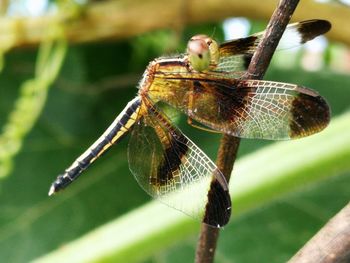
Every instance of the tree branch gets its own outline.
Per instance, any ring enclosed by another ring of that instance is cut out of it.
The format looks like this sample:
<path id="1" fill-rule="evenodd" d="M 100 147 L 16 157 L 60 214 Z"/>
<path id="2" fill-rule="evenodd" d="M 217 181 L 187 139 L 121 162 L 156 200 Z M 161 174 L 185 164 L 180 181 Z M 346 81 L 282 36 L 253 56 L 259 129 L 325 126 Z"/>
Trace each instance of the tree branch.
<path id="1" fill-rule="evenodd" d="M 229 182 L 235 160 L 236 160 L 238 150 L 240 142 L 240 138 L 230 136 L 225 134 L 221 139 L 218 151 L 217 165 L 220 170 L 225 176 L 227 181 Z M 219 236 L 219 228 L 214 228 L 208 225 L 203 223 L 201 226 L 201 230 L 199 238 L 197 245 L 195 262 L 200 263 L 208 263 L 213 262 L 214 257 L 218 238 Z"/>
<path id="2" fill-rule="evenodd" d="M 287 263 L 305 263 L 309 262 L 328 263 L 343 263 L 350 262 L 350 202 L 345 207 L 326 224 L 313 238 L 306 243 L 304 247 L 299 250 Z"/>
<path id="3" fill-rule="evenodd" d="M 228 17 L 237 16 L 245 16 L 250 18 L 267 20 L 276 5 L 276 0 L 265 0 L 263 6 L 260 0 L 252 0 L 248 1 L 242 0 L 231 1 L 221 0 L 192 0 L 184 5 L 184 0 L 178 0 L 168 1 L 166 6 L 162 0 L 145 1 L 141 0 L 108 0 L 89 4 L 83 8 L 79 15 L 72 17 L 67 9 L 54 14 L 49 14 L 39 17 L 0 17 L 0 50 L 6 50 L 11 48 L 38 45 L 46 35 L 46 29 L 49 25 L 61 22 L 66 26 L 65 37 L 70 43 L 78 43 L 130 37 L 154 30 L 168 28 L 177 28 L 185 23 L 192 24 L 214 21 L 220 21 Z M 334 27 L 328 36 L 333 39 L 350 45 L 350 27 L 344 27 L 350 15 L 350 9 L 338 5 L 319 3 L 312 0 L 305 0 L 300 3 L 300 7 L 294 15 L 294 20 L 299 21 L 309 19 L 315 14 L 320 18 L 330 20 Z M 308 11 L 313 9 L 313 14 Z"/>
<path id="4" fill-rule="evenodd" d="M 264 74 L 266 71 L 280 39 L 295 9 L 298 4 L 299 0 L 281 0 L 273 14 L 267 27 L 265 34 L 254 55 L 253 56 L 245 77 L 251 79 L 262 79 Z M 200 236 L 198 241 L 195 262 L 206 263 L 213 262 L 214 258 L 217 241 L 219 234 L 219 229 L 211 227 L 205 224 L 202 224 Z M 229 181 L 237 153 L 240 142 L 240 138 L 233 137 L 228 135 L 224 135 L 221 140 L 218 153 L 217 164 L 218 168 L 222 171 L 228 181 Z"/>

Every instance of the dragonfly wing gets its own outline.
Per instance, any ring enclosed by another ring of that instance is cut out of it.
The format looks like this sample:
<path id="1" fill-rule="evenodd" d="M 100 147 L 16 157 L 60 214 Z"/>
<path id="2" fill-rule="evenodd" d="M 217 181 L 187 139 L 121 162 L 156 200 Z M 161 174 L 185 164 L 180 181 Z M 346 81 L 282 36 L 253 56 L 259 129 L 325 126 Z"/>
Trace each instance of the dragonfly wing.
<path id="1" fill-rule="evenodd" d="M 279 140 L 304 137 L 320 131 L 328 125 L 330 117 L 329 107 L 326 101 L 314 91 L 295 85 L 291 84 L 267 81 L 252 80 L 240 81 L 235 80 L 232 85 L 228 82 L 223 85 L 207 85 L 207 81 L 199 81 L 199 85 L 208 89 L 215 87 L 215 92 L 207 92 L 214 95 L 202 97 L 205 100 L 216 100 L 216 106 L 212 106 L 211 111 L 214 116 L 208 117 L 208 110 L 202 107 L 205 102 L 201 100 L 201 95 L 195 97 L 193 101 L 192 111 L 188 113 L 190 117 L 210 127 L 235 136 L 246 138 L 255 138 Z"/>
<path id="2" fill-rule="evenodd" d="M 216 71 L 223 71 L 228 72 L 239 71 L 243 71 L 247 68 L 254 53 L 262 39 L 264 32 L 263 31 L 244 38 L 235 39 L 221 44 L 219 48 L 220 59 Z M 277 49 L 287 49 L 299 46 L 304 43 L 313 39 L 318 36 L 323 34 L 330 30 L 331 24 L 325 20 L 313 19 L 315 20 L 310 20 L 289 24 L 282 36 Z"/>
<path id="3" fill-rule="evenodd" d="M 292 84 L 259 80 L 248 80 L 230 79 L 218 74 L 204 73 L 180 76 L 166 76 L 167 87 L 183 87 L 178 94 L 186 90 L 185 96 L 177 99 L 178 95 L 161 97 L 162 100 L 187 114 L 192 119 L 212 129 L 234 136 L 245 138 L 254 138 L 280 140 L 303 137 L 307 136 L 320 131 L 328 125 L 330 117 L 330 110 L 326 101 L 316 92 L 307 88 Z M 157 82 L 159 88 L 164 80 Z"/>
<path id="4" fill-rule="evenodd" d="M 191 141 L 169 122 L 166 117 L 154 108 L 145 115 L 133 129 L 128 149 L 129 166 L 136 179 L 139 184 L 148 194 L 164 203 L 193 217 L 203 220 L 204 223 L 217 227 L 223 226 L 228 222 L 231 212 L 231 203 L 227 183 L 224 177 L 213 162 Z"/>

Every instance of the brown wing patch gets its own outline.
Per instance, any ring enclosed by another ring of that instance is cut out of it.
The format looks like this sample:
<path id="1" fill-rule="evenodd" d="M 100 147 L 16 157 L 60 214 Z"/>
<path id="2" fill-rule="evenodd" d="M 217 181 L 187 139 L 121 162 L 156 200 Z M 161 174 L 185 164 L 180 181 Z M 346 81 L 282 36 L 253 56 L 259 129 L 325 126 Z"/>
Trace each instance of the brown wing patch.
<path id="1" fill-rule="evenodd" d="M 223 226 L 227 224 L 230 218 L 231 214 L 231 203 L 229 195 L 227 191 L 224 191 L 220 184 L 217 180 L 213 180 L 211 184 L 210 189 L 208 193 L 208 202 L 205 208 L 205 212 L 203 222 L 209 225 L 213 225 L 217 224 L 218 227 Z"/>
<path id="2" fill-rule="evenodd" d="M 245 38 L 241 38 L 226 42 L 221 44 L 219 49 L 220 57 L 223 56 L 231 56 L 237 54 L 250 54 L 254 53 L 255 49 L 256 46 L 259 40 L 259 37 L 253 35 Z"/>
<path id="3" fill-rule="evenodd" d="M 324 129 L 328 124 L 330 120 L 330 110 L 326 101 L 320 96 L 316 93 L 312 94 L 310 92 L 306 93 L 304 88 L 302 88 L 303 93 L 299 93 L 299 94 L 293 101 L 291 111 L 292 116 L 290 126 L 290 138 L 298 138 L 307 136 L 318 132 Z"/>
<path id="4" fill-rule="evenodd" d="M 331 28 L 331 23 L 326 20 L 318 20 L 314 19 L 316 20 L 309 20 L 296 23 L 297 29 L 301 36 L 301 43 L 304 43 L 311 40 L 320 35 L 324 34 L 330 30 Z"/>
<path id="5" fill-rule="evenodd" d="M 173 175 L 181 168 L 179 168 L 183 161 L 182 160 L 188 151 L 188 147 L 187 145 L 188 141 L 184 135 L 180 134 L 174 134 L 175 137 L 169 137 L 169 143 L 164 151 L 164 157 L 162 163 L 160 163 L 158 170 L 158 174 L 157 178 L 151 178 L 153 179 L 149 182 L 154 185 L 161 185 L 167 184 L 169 180 L 174 180 Z"/>

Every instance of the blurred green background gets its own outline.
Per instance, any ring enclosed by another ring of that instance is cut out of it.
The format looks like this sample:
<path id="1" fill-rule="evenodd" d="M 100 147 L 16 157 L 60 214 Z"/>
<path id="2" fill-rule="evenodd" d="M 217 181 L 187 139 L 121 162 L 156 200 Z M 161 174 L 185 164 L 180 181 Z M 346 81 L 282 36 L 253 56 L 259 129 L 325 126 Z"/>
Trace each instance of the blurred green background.
<path id="1" fill-rule="evenodd" d="M 42 257 L 43 262 L 79 262 L 81 255 L 92 253 L 91 260 L 98 262 L 193 262 L 200 223 L 189 218 L 179 222 L 177 229 L 160 225 L 159 235 L 139 236 L 148 243 L 130 250 L 113 245 L 117 240 L 122 244 L 128 232 L 137 226 L 146 229 L 171 209 L 163 205 L 158 213 L 147 217 L 135 210 L 136 221 L 126 225 L 123 233 L 110 231 L 108 223 L 119 225 L 117 219 L 151 200 L 137 184 L 128 168 L 127 159 L 128 136 L 100 159 L 75 183 L 64 192 L 49 198 L 47 194 L 51 182 L 83 152 L 104 130 L 137 92 L 136 87 L 148 62 L 162 55 L 183 52 L 190 36 L 201 33 L 210 35 L 222 42 L 232 29 L 229 22 L 234 22 L 249 33 L 263 30 L 269 17 L 257 19 L 256 15 L 238 14 L 235 10 L 219 18 L 210 18 L 196 23 L 186 19 L 175 26 L 169 26 L 163 21 L 152 28 L 140 17 L 137 30 L 130 29 L 130 35 L 119 36 L 118 32 L 127 29 L 110 26 L 117 32 L 101 40 L 97 35 L 93 24 L 89 41 L 65 34 L 72 27 L 78 27 L 76 22 L 89 16 L 89 8 L 102 7 L 107 2 L 126 9 L 125 18 L 131 1 L 43 1 L 41 9 L 34 9 L 34 1 L 3 1 L 1 8 L 3 16 L 0 21 L 3 34 L 0 47 L 2 70 L 0 77 L 0 127 L 4 127 L 0 136 L 0 258 L 2 262 L 26 262 Z M 350 169 L 349 151 L 338 151 L 330 145 L 331 157 L 324 175 L 310 179 L 305 171 L 297 181 L 291 180 L 292 188 L 275 189 L 278 194 L 265 199 L 256 194 L 257 203 L 233 213 L 231 221 L 221 232 L 215 262 L 285 262 L 337 212 L 349 201 Z M 350 49 L 338 41 L 324 39 L 306 48 L 278 51 L 264 79 L 295 83 L 316 89 L 331 104 L 333 121 L 349 111 L 350 91 Z M 186 121 L 183 116 L 177 124 L 185 134 L 197 143 L 214 161 L 220 136 L 186 126 Z M 64 19 L 46 24 L 47 32 L 41 32 L 37 38 L 30 38 L 28 32 L 36 27 L 22 27 L 29 19 L 57 13 L 64 14 Z M 242 140 L 238 158 L 250 156 L 276 142 L 253 140 Z M 101 227 L 110 233 L 108 237 L 99 236 L 101 243 L 111 243 L 111 251 L 94 252 L 98 244 L 83 236 Z M 295 168 L 287 159 L 301 152 L 280 153 L 286 175 Z M 137 6 L 146 12 L 159 3 L 155 1 L 144 1 Z M 275 166 L 279 158 L 269 160 L 256 170 Z M 332 136 L 341 140 L 349 134 L 349 130 L 340 130 Z M 310 157 L 321 168 L 324 160 L 316 154 Z M 331 17 L 319 17 L 312 12 L 305 19 L 326 18 L 333 22 Z M 247 19 L 229 20 L 225 18 L 244 15 Z M 71 247 L 74 253 L 67 256 L 63 250 Z M 85 246 L 78 246 L 75 240 L 86 240 Z M 348 140 L 340 143 L 348 149 L 350 144 Z M 21 27 L 10 21 L 18 21 L 22 16 Z M 311 171 L 319 171 L 317 167 L 306 167 Z M 340 9 L 350 9 L 344 2 Z M 333 29 L 341 25 L 336 20 Z M 10 37 L 13 32 L 22 37 Z M 114 13 L 105 13 L 106 19 Z M 43 257 L 54 250 L 50 257 Z"/>

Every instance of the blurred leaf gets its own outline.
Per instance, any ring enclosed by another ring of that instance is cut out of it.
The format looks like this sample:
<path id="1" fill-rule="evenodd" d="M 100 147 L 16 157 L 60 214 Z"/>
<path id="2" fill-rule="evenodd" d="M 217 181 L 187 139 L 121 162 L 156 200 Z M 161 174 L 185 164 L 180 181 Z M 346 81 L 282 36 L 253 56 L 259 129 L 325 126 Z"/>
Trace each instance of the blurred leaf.
<path id="1" fill-rule="evenodd" d="M 8 119 L 4 126 L 0 135 L 0 178 L 7 176 L 12 170 L 14 156 L 20 151 L 24 137 L 26 136 L 33 126 L 38 118 L 45 104 L 48 90 L 58 74 L 64 59 L 67 47 L 67 42 L 63 39 L 54 40 L 48 39 L 42 43 L 39 49 L 34 79 L 26 80 L 21 86 L 20 93 L 15 102 L 14 108 L 9 115 Z"/>
<path id="2" fill-rule="evenodd" d="M 136 37 L 132 43 L 133 53 L 132 57 L 130 61 L 129 66 L 134 70 L 143 68 L 142 64 L 147 63 L 156 57 L 163 55 L 175 53 L 181 53 L 181 51 L 176 50 L 179 46 L 179 40 L 176 33 L 172 31 L 168 30 L 158 30 L 158 31 L 147 33 L 140 36 Z"/>
<path id="3" fill-rule="evenodd" d="M 233 201 L 233 210 L 236 217 L 255 208 L 259 207 L 282 195 L 303 187 L 308 183 L 317 182 L 322 178 L 327 177 L 332 180 L 331 176 L 339 173 L 350 172 L 350 135 L 347 131 L 350 127 L 350 112 L 333 121 L 333 125 L 323 132 L 312 137 L 293 142 L 280 142 L 260 150 L 241 159 L 236 163 L 235 173 L 230 184 L 230 190 Z M 88 261 L 97 262 L 133 262 L 153 254 L 158 250 L 166 247 L 175 242 L 179 242 L 191 233 L 195 233 L 198 227 L 190 218 L 172 209 L 168 209 L 154 201 L 106 225 L 97 229 L 36 262 L 84 262 Z M 316 222 L 320 223 L 333 213 L 319 209 L 324 203 L 316 204 L 305 202 L 301 203 L 294 201 L 290 206 L 299 213 L 290 218 L 298 221 L 298 216 L 305 216 L 305 212 L 317 218 Z M 276 231 L 279 236 L 296 230 L 281 228 L 277 220 Z M 228 260 L 233 256 L 239 258 L 239 253 L 231 255 L 226 252 L 221 255 Z M 342 192 L 338 186 L 337 194 L 345 195 L 349 191 L 344 186 Z M 282 207 L 285 211 L 281 213 L 291 217 L 291 211 Z M 293 245 L 292 241 L 287 237 L 285 241 Z M 270 160 L 277 160 L 280 156 L 284 158 L 276 162 Z M 337 206 L 347 203 L 338 201 Z M 255 254 L 255 260 L 260 259 Z M 292 202 L 285 198 L 287 203 Z M 276 255 L 282 258 L 286 256 Z"/>

